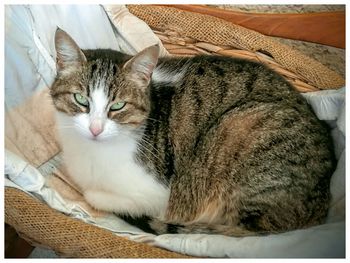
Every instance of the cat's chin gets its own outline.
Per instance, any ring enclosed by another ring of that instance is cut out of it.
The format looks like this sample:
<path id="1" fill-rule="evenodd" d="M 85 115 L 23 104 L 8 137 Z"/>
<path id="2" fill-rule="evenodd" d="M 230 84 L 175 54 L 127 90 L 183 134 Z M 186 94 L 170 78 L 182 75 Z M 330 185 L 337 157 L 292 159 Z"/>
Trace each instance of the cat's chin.
<path id="1" fill-rule="evenodd" d="M 97 143 L 101 143 L 114 141 L 117 140 L 118 136 L 96 136 L 90 135 L 92 136 L 85 136 L 85 138 L 89 141 Z"/>
<path id="2" fill-rule="evenodd" d="M 95 142 L 99 142 L 103 141 L 103 138 L 92 136 L 91 135 L 88 139 Z"/>

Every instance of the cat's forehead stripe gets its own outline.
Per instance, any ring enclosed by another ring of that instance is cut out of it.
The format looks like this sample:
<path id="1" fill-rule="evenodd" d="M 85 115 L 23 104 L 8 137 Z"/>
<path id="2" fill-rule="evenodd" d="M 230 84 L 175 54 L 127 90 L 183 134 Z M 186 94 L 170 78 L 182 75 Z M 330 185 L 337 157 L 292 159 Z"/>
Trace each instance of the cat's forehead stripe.
<path id="1" fill-rule="evenodd" d="M 110 88 L 113 82 L 116 70 L 116 67 L 112 61 L 106 60 L 96 60 L 90 65 L 89 70 L 90 70 L 89 75 L 90 77 L 88 86 L 89 92 L 90 93 L 95 89 L 99 89 L 103 88 L 104 89 L 106 94 L 108 94 L 110 90 Z"/>

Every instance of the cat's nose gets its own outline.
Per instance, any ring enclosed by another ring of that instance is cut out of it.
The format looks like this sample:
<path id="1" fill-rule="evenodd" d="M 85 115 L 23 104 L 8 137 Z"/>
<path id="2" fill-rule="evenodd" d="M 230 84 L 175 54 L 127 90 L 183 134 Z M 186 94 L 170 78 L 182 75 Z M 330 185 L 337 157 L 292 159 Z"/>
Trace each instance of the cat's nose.
<path id="1" fill-rule="evenodd" d="M 96 137 L 100 134 L 102 133 L 103 129 L 103 124 L 101 120 L 93 120 L 90 124 L 89 128 L 92 134 Z"/>

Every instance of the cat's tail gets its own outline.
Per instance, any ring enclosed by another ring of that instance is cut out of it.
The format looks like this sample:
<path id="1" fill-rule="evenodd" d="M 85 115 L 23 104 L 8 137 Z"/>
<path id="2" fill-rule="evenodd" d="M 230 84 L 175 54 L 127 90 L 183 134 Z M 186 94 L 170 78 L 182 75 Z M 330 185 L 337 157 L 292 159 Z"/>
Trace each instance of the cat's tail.
<path id="1" fill-rule="evenodd" d="M 145 216 L 134 218 L 129 216 L 125 216 L 117 215 L 127 222 L 142 229 L 143 231 L 159 235 L 162 234 L 214 234 L 230 236 L 239 237 L 263 235 L 268 233 L 264 232 L 251 231 L 247 229 L 242 226 L 235 226 L 214 224 L 194 223 L 185 225 L 168 223 L 152 218 Z"/>
<path id="2" fill-rule="evenodd" d="M 202 223 L 197 223 L 182 225 L 165 223 L 155 219 L 149 220 L 149 225 L 152 230 L 158 234 L 164 234 L 169 233 L 176 234 L 174 233 L 183 234 L 216 234 L 229 236 L 240 237 L 262 235 L 267 233 L 257 232 L 251 231 L 245 228 L 240 226 L 236 226 L 222 225 L 214 224 L 210 225 Z"/>

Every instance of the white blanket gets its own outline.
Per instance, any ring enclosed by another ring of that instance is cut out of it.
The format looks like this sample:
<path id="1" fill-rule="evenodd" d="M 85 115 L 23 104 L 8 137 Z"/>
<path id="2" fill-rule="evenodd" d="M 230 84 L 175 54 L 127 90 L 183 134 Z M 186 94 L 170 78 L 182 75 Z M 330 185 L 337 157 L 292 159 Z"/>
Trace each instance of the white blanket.
<path id="1" fill-rule="evenodd" d="M 146 233 L 110 214 L 104 217 L 94 218 L 85 210 L 77 204 L 71 203 L 63 198 L 55 191 L 45 185 L 45 178 L 38 170 L 11 152 L 5 151 L 5 186 L 16 187 L 44 201 L 52 207 L 68 215 L 98 226 L 108 229 L 118 235 L 124 236 L 139 242 L 145 242 L 177 252 L 196 256 L 209 257 L 326 257 L 345 257 L 345 88 L 339 90 L 323 91 L 304 95 L 313 108 L 320 119 L 327 121 L 332 128 L 332 132 L 338 163 L 337 169 L 332 176 L 331 187 L 332 198 L 330 210 L 325 224 L 302 230 L 298 230 L 276 235 L 238 238 L 216 235 L 192 234 L 186 235 L 180 234 L 154 235 Z M 55 55 L 53 39 L 56 27 L 59 26 L 73 36 L 82 48 L 111 48 L 132 54 L 160 41 L 145 23 L 130 14 L 124 6 L 86 6 L 38 6 L 7 6 L 5 10 L 5 105 L 7 110 L 23 102 L 27 98 L 52 83 L 55 73 L 55 66 L 54 59 Z M 109 17 L 107 15 L 111 8 L 119 10 L 118 17 Z M 162 55 L 168 54 L 163 48 Z M 113 21 L 115 28 L 111 24 L 109 19 Z"/>

